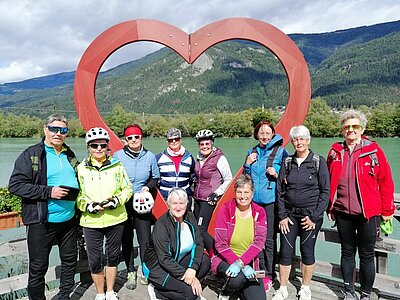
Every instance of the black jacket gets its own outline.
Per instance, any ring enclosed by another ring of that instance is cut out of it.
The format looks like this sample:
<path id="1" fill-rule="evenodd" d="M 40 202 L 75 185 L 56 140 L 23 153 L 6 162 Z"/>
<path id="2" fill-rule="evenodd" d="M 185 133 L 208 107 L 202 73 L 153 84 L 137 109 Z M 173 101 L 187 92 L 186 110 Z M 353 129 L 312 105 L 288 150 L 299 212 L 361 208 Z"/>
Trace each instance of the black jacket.
<path id="1" fill-rule="evenodd" d="M 280 220 L 284 219 L 289 216 L 291 209 L 307 209 L 310 213 L 309 217 L 314 223 L 323 217 L 323 214 L 327 207 L 329 202 L 330 180 L 327 165 L 325 159 L 319 155 L 319 167 L 317 171 L 313 161 L 314 154 L 311 150 L 306 159 L 298 167 L 295 155 L 292 155 L 291 164 L 288 171 L 284 164 L 280 170 L 277 182 L 277 197 L 278 213 Z"/>
<path id="2" fill-rule="evenodd" d="M 180 236 L 181 226 L 180 222 L 176 222 L 169 211 L 158 219 L 154 226 L 151 238 L 144 254 L 143 271 L 144 275 L 151 281 L 163 286 L 170 275 L 179 280 L 182 278 L 187 269 L 178 264 L 178 260 L 180 249 Z M 193 248 L 190 253 L 192 257 L 189 267 L 197 271 L 200 266 L 204 249 L 202 238 L 194 216 L 192 212 L 187 212 L 184 217 L 184 223 L 190 227 L 194 242 Z"/>
<path id="3" fill-rule="evenodd" d="M 9 180 L 8 188 L 11 193 L 22 197 L 22 219 L 24 224 L 26 225 L 46 222 L 48 210 L 47 201 L 51 196 L 52 186 L 47 186 L 47 173 L 46 152 L 44 146 L 44 138 L 42 141 L 37 144 L 31 146 L 22 152 L 15 162 L 13 171 Z M 67 148 L 66 154 L 70 163 L 76 172 L 77 163 L 79 163 L 71 149 L 64 144 L 63 147 Z"/>

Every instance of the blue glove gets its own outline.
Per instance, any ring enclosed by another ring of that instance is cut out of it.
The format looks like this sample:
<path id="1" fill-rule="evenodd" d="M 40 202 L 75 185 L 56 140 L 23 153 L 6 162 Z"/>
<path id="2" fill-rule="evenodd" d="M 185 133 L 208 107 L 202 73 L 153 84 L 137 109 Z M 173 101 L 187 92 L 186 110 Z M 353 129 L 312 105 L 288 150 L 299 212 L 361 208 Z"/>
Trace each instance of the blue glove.
<path id="1" fill-rule="evenodd" d="M 236 277 L 239 273 L 241 270 L 241 264 L 240 266 L 239 262 L 235 261 L 235 262 L 231 264 L 228 268 L 226 272 L 226 275 L 229 277 Z"/>
<path id="2" fill-rule="evenodd" d="M 242 270 L 242 271 L 244 275 L 247 279 L 255 278 L 256 274 L 255 270 L 249 265 L 246 265 Z"/>

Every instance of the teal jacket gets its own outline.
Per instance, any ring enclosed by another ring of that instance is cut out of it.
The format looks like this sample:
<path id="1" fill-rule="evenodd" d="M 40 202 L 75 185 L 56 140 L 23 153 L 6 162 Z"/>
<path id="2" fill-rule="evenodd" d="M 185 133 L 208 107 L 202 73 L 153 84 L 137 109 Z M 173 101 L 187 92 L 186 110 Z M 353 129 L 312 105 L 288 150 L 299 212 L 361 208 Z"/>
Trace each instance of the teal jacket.
<path id="1" fill-rule="evenodd" d="M 275 145 L 282 144 L 283 139 L 279 134 L 275 134 L 271 141 L 267 144 L 265 148 L 262 148 L 258 145 L 248 150 L 246 157 L 254 151 L 257 151 L 257 160 L 253 164 L 249 165 L 245 163 L 244 166 L 244 173 L 251 176 L 254 186 L 254 190 L 253 201 L 258 204 L 263 205 L 274 203 L 276 199 L 276 179 L 268 178 L 266 174 L 267 162 L 268 158 L 272 151 Z M 283 161 L 288 155 L 287 151 L 282 147 L 280 147 L 275 156 L 273 161 L 273 165 L 277 173 L 279 173 Z"/>

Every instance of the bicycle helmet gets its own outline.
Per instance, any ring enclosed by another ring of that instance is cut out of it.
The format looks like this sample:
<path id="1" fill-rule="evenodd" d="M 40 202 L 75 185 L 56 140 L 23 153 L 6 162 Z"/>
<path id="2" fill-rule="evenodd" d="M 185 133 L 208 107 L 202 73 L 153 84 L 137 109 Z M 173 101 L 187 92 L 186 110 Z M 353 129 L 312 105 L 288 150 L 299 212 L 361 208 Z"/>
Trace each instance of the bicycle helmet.
<path id="1" fill-rule="evenodd" d="M 154 205 L 154 200 L 152 196 L 149 192 L 139 192 L 141 193 L 136 193 L 134 194 L 133 203 L 133 207 L 136 212 L 140 214 L 150 213 Z"/>
<path id="2" fill-rule="evenodd" d="M 207 129 L 203 129 L 198 132 L 195 137 L 196 141 L 207 140 L 212 140 L 210 141 L 214 142 L 214 135 L 212 131 Z"/>
<path id="3" fill-rule="evenodd" d="M 105 140 L 110 141 L 110 137 L 107 131 L 104 129 L 100 127 L 94 127 L 87 131 L 85 138 L 86 145 L 87 143 L 88 145 L 91 141 L 104 139 Z"/>

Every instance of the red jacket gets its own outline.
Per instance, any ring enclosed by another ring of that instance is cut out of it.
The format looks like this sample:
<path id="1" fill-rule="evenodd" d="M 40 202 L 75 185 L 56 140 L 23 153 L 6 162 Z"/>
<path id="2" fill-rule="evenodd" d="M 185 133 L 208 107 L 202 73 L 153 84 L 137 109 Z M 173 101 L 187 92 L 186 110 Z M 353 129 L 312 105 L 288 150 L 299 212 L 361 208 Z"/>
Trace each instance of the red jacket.
<path id="1" fill-rule="evenodd" d="M 375 215 L 392 216 L 395 210 L 394 199 L 394 184 L 390 167 L 383 151 L 376 143 L 362 137 L 361 144 L 362 148 L 361 153 L 355 163 L 355 172 L 358 192 L 361 199 L 361 203 L 363 215 L 368 219 Z M 342 166 L 342 160 L 344 152 L 344 145 L 341 141 L 332 145 L 331 149 L 328 154 L 327 161 L 329 171 L 331 179 L 330 192 L 330 204 L 328 208 L 328 213 L 332 212 L 333 206 L 337 197 L 337 192 Z"/>
<path id="2" fill-rule="evenodd" d="M 235 213 L 236 209 L 236 202 L 234 198 L 232 200 L 225 203 L 218 213 L 215 228 L 215 249 L 212 249 L 210 254 L 211 260 L 211 268 L 216 274 L 218 264 L 223 260 L 230 264 L 231 264 L 240 258 L 243 261 L 244 265 L 248 265 L 253 260 L 253 267 L 255 270 L 259 270 L 259 261 L 258 254 L 263 250 L 266 239 L 267 232 L 266 215 L 265 210 L 260 206 L 253 202 L 251 204 L 252 214 L 254 221 L 254 238 L 253 242 L 247 250 L 239 257 L 230 249 L 230 242 L 236 223 Z"/>

